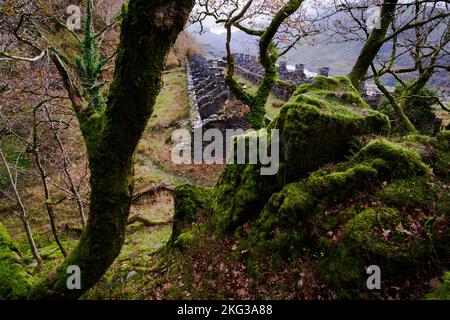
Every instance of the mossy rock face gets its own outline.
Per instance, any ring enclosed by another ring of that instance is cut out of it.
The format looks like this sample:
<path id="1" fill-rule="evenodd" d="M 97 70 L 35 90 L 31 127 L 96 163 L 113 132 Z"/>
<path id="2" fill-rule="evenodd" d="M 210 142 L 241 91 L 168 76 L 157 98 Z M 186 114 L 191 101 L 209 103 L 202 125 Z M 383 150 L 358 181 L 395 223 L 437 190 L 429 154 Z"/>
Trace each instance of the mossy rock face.
<path id="1" fill-rule="evenodd" d="M 401 138 L 400 143 L 407 144 L 414 149 L 421 155 L 423 161 L 429 165 L 432 169 L 434 174 L 446 182 L 450 182 L 450 130 L 442 131 L 435 137 L 416 135 L 410 135 Z"/>
<path id="2" fill-rule="evenodd" d="M 444 191 L 440 185 L 427 177 L 411 180 L 405 179 L 393 181 L 379 192 L 379 196 L 383 203 L 387 205 L 399 208 L 403 207 L 411 209 L 426 207 L 431 207 L 436 205 L 436 203 L 440 202 L 440 194 L 442 193 L 441 198 L 445 197 Z"/>
<path id="3" fill-rule="evenodd" d="M 342 163 L 332 168 L 315 171 L 303 182 L 286 185 L 282 191 L 274 193 L 253 225 L 254 235 L 265 235 L 265 240 L 274 235 L 275 228 L 297 228 L 299 223 L 304 224 L 305 219 L 309 219 L 311 225 L 304 226 L 315 229 L 324 227 L 323 233 L 328 232 L 343 226 L 357 214 L 353 207 L 340 206 L 338 215 L 328 215 L 323 213 L 329 207 L 344 202 L 348 198 L 357 196 L 364 191 L 375 201 L 383 200 L 399 208 L 409 205 L 413 209 L 419 208 L 427 209 L 426 203 L 436 209 L 441 204 L 445 206 L 447 201 L 440 201 L 439 192 L 443 190 L 438 181 L 433 181 L 429 175 L 429 167 L 421 161 L 415 150 L 411 150 L 400 144 L 396 144 L 380 139 L 370 143 L 346 163 Z M 382 183 L 387 186 L 380 190 Z M 446 196 L 442 193 L 442 200 Z"/>
<path id="4" fill-rule="evenodd" d="M 362 189 L 376 179 L 378 171 L 368 164 L 362 163 L 364 164 L 357 164 L 343 171 L 332 172 L 328 172 L 325 170 L 320 170 L 311 174 L 307 181 L 309 189 L 317 197 L 337 200 L 347 196 L 354 191 L 357 191 Z"/>
<path id="5" fill-rule="evenodd" d="M 25 271 L 21 264 L 21 260 L 11 239 L 5 227 L 0 222 L 0 299 L 23 299 L 27 297 L 28 291 L 32 283 L 32 278 Z"/>
<path id="6" fill-rule="evenodd" d="M 316 264 L 317 269 L 320 279 L 328 285 L 337 293 L 340 298 L 351 298 L 355 296 L 357 292 L 362 290 L 365 283 L 364 278 L 365 265 L 361 259 L 357 258 L 350 247 L 341 244 L 330 249 L 327 254 L 320 258 Z"/>
<path id="7" fill-rule="evenodd" d="M 280 136 L 280 168 L 275 176 L 260 176 L 259 165 L 227 165 L 222 175 L 212 193 L 212 206 L 217 228 L 221 232 L 233 231 L 239 225 L 258 214 L 274 192 L 278 192 L 287 184 L 305 176 L 312 170 L 316 170 L 322 165 L 343 159 L 348 151 L 350 138 L 363 134 L 379 133 L 389 128 L 388 118 L 380 113 L 373 110 L 366 104 L 346 77 L 329 78 L 325 77 L 317 77 L 314 84 L 300 86 L 289 102 L 285 104 L 277 118 L 269 125 L 269 129 L 278 129 Z"/>
<path id="8" fill-rule="evenodd" d="M 173 242 L 184 232 L 189 229 L 193 222 L 199 219 L 202 214 L 207 214 L 209 210 L 209 196 L 210 192 L 209 190 L 198 186 L 190 185 L 182 185 L 175 188 L 174 196 L 175 212 L 173 222 L 171 242 Z"/>
<path id="9" fill-rule="evenodd" d="M 442 149 L 447 149 L 445 150 L 450 151 L 450 130 L 447 130 L 439 132 L 436 138 L 439 144 L 441 145 Z"/>
<path id="10" fill-rule="evenodd" d="M 368 143 L 365 135 L 381 132 L 389 127 L 387 118 L 367 106 L 346 78 L 326 78 L 318 77 L 314 84 L 301 85 L 268 128 L 280 130 L 280 169 L 277 175 L 270 177 L 260 176 L 258 165 L 228 165 L 211 194 L 211 205 L 213 216 L 210 222 L 217 231 L 229 233 L 238 228 L 240 236 L 249 236 L 240 245 L 249 249 L 250 259 L 281 258 L 288 260 L 306 251 L 311 252 L 320 277 L 341 297 L 353 297 L 365 289 L 365 267 L 374 264 L 380 266 L 386 279 L 402 278 L 408 270 L 413 273 L 430 264 L 436 257 L 446 259 L 450 256 L 450 229 L 449 225 L 450 199 L 449 185 L 446 179 L 450 176 L 450 135 L 448 131 L 441 132 L 437 137 L 411 136 L 399 138 L 373 138 Z M 251 229 L 242 230 L 247 221 Z M 355 140 L 359 141 L 357 146 L 349 147 Z"/>
<path id="11" fill-rule="evenodd" d="M 360 151 L 352 158 L 352 162 L 357 163 L 365 163 L 370 165 L 377 170 L 379 179 L 400 178 L 414 178 L 412 177 L 427 175 L 430 171 L 428 166 L 423 162 L 419 153 L 417 150 L 408 148 L 404 145 L 387 141 L 389 140 L 379 139 L 380 140 L 375 140 L 370 143 Z"/>
<path id="12" fill-rule="evenodd" d="M 283 184 L 292 182 L 325 164 L 343 159 L 347 152 L 349 147 L 348 143 L 351 137 L 364 134 L 379 133 L 389 128 L 389 122 L 387 117 L 378 112 L 373 110 L 366 104 L 346 77 L 317 77 L 314 84 L 306 84 L 299 87 L 290 100 L 282 109 L 279 116 L 271 123 L 270 127 L 280 129 L 280 152 L 281 162 L 286 164 L 278 174 L 278 181 Z"/>
<path id="13" fill-rule="evenodd" d="M 294 183 L 286 185 L 279 193 L 274 193 L 263 209 L 258 218 L 254 223 L 247 244 L 257 249 L 260 245 L 263 250 L 268 248 L 270 251 L 275 252 L 283 258 L 287 258 L 297 251 L 299 245 L 303 242 L 305 229 L 305 222 L 315 204 L 315 200 L 308 191 L 304 183 Z"/>
<path id="14" fill-rule="evenodd" d="M 425 256 L 431 253 L 431 244 L 428 237 L 415 236 L 412 232 L 407 230 L 406 219 L 393 208 L 383 208 L 370 208 L 363 211 L 347 222 L 345 229 L 346 237 L 355 249 L 360 252 L 374 256 L 378 256 L 384 259 L 391 259 L 400 261 L 413 262 L 416 258 Z"/>
<path id="15" fill-rule="evenodd" d="M 262 180 L 262 176 L 259 174 L 258 165 L 245 165 L 232 164 L 227 165 L 211 195 L 214 227 L 219 233 L 231 231 L 259 212 L 267 199 L 265 195 L 266 191 Z"/>
<path id="16" fill-rule="evenodd" d="M 376 139 L 370 142 L 346 162 L 342 162 L 313 172 L 299 182 L 288 184 L 280 191 L 273 194 L 252 224 L 246 243 L 255 255 L 262 253 L 287 259 L 302 253 L 303 247 L 319 255 L 316 264 L 321 278 L 342 297 L 349 297 L 363 289 L 361 280 L 365 273 L 364 267 L 373 264 L 380 265 L 386 277 L 403 275 L 406 269 L 413 271 L 422 266 L 436 252 L 443 257 L 449 256 L 450 229 L 447 216 L 450 203 L 446 184 L 431 174 L 431 168 L 422 161 L 419 142 L 394 142 L 383 139 Z"/>

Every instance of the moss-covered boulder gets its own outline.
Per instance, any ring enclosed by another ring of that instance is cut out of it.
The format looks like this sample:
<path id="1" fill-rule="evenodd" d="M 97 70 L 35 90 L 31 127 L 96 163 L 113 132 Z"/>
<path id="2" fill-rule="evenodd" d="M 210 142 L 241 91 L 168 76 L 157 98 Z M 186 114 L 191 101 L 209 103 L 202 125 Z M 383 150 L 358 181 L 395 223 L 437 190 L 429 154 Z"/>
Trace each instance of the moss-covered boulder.
<path id="1" fill-rule="evenodd" d="M 354 165 L 352 164 L 347 165 L 347 169 L 345 164 L 342 171 L 319 170 L 312 173 L 307 180 L 308 187 L 311 193 L 316 197 L 320 197 L 324 199 L 332 200 L 336 201 L 345 197 L 352 193 L 355 189 L 357 191 L 368 185 L 377 179 L 378 171 L 369 164 L 367 163 L 359 163 Z"/>
<path id="2" fill-rule="evenodd" d="M 436 258 L 443 259 L 450 257 L 450 228 L 449 223 L 450 201 L 450 134 L 447 130 L 434 137 L 416 136 L 382 138 L 375 135 L 390 127 L 387 117 L 369 108 L 345 77 L 331 78 L 318 77 L 314 83 L 300 86 L 291 99 L 282 109 L 279 115 L 268 127 L 280 130 L 280 169 L 275 176 L 260 176 L 260 164 L 228 165 L 210 195 L 212 216 L 209 222 L 215 231 L 230 234 L 237 229 L 239 235 L 245 237 L 240 246 L 251 260 L 271 258 L 289 259 L 308 251 L 321 279 L 341 297 L 353 297 L 365 289 L 366 267 L 373 264 L 382 267 L 384 278 L 397 279 L 427 268 L 432 272 L 430 266 Z M 190 243 L 189 233 L 182 237 L 183 243 Z"/>
<path id="3" fill-rule="evenodd" d="M 245 165 L 232 164 L 227 165 L 217 184 L 211 194 L 212 210 L 214 214 L 213 221 L 214 227 L 219 233 L 231 231 L 259 212 L 263 205 L 266 199 L 265 193 L 263 185 L 264 182 L 258 171 L 257 165 Z"/>
<path id="4" fill-rule="evenodd" d="M 364 101 L 346 77 L 316 77 L 314 84 L 306 84 L 299 87 L 290 100 L 282 109 L 279 116 L 269 126 L 280 130 L 280 142 L 281 162 L 285 164 L 278 174 L 278 181 L 284 184 L 294 181 L 302 177 L 307 173 L 331 162 L 342 160 L 347 153 L 350 141 L 352 137 L 364 134 L 378 133 L 389 129 L 389 122 L 387 117 L 369 107 Z"/>
<path id="5" fill-rule="evenodd" d="M 440 213 L 444 214 L 449 208 L 445 208 L 447 201 L 444 201 L 448 194 L 438 182 L 433 182 L 433 180 L 427 177 L 424 177 L 416 179 L 401 179 L 395 180 L 390 183 L 377 194 L 384 204 L 395 207 L 413 209 L 426 207 L 432 209 L 433 207 L 438 209 L 438 214 Z"/>
<path id="6" fill-rule="evenodd" d="M 378 173 L 378 179 L 407 178 L 411 178 L 419 176 L 427 175 L 430 171 L 428 166 L 422 161 L 419 151 L 415 148 L 410 147 L 406 144 L 395 143 L 384 139 L 378 139 L 371 142 L 352 157 L 352 163 L 364 163 L 376 169 Z"/>
<path id="7" fill-rule="evenodd" d="M 172 229 L 172 234 L 170 243 L 175 243 L 180 235 L 189 230 L 189 229 L 193 222 L 198 220 L 203 216 L 209 213 L 209 190 L 198 186 L 186 184 L 176 187 L 174 193 L 174 200 L 175 210 Z"/>
<path id="8" fill-rule="evenodd" d="M 305 239 L 307 230 L 305 222 L 313 209 L 316 202 L 314 197 L 309 193 L 305 183 L 293 183 L 287 185 L 279 192 L 273 194 L 253 224 L 249 237 L 248 244 L 258 251 L 258 249 L 267 250 L 278 255 L 283 258 L 288 258 L 294 255 Z"/>
<path id="9" fill-rule="evenodd" d="M 380 113 L 373 110 L 366 104 L 346 77 L 329 78 L 325 77 L 316 77 L 314 84 L 306 84 L 299 87 L 288 103 L 284 105 L 278 117 L 270 124 L 269 129 L 278 129 L 280 140 L 280 164 L 278 172 L 275 176 L 260 176 L 260 165 L 228 165 L 219 180 L 212 193 L 212 207 L 216 226 L 220 233 L 231 231 L 244 222 L 257 216 L 272 194 L 279 191 L 287 184 L 306 176 L 308 172 L 316 170 L 321 166 L 336 161 L 343 160 L 348 152 L 352 138 L 364 134 L 372 134 L 379 133 L 389 128 L 388 118 Z"/>
<path id="10" fill-rule="evenodd" d="M 318 274 L 323 282 L 341 298 L 354 298 L 360 291 L 364 290 L 365 280 L 364 282 L 365 268 L 364 262 L 355 255 L 351 248 L 342 244 L 331 247 L 327 252 L 323 252 L 321 256 L 317 259 L 316 267 Z"/>
<path id="11" fill-rule="evenodd" d="M 312 172 L 309 177 L 287 185 L 280 191 L 273 194 L 252 224 L 246 245 L 253 248 L 255 254 L 265 253 L 275 257 L 289 258 L 302 253 L 303 247 L 316 253 L 317 259 L 316 264 L 320 277 L 342 297 L 349 297 L 363 289 L 364 266 L 374 264 L 382 266 L 384 276 L 399 276 L 416 270 L 430 261 L 435 254 L 445 258 L 449 256 L 450 230 L 448 220 L 450 200 L 447 184 L 432 173 L 432 169 L 422 159 L 419 145 L 406 142 L 395 142 L 376 138 L 346 161 Z"/>
<path id="12" fill-rule="evenodd" d="M 443 178 L 450 183 L 450 130 L 446 130 L 448 131 L 443 131 L 439 133 L 436 137 L 437 144 L 436 145 L 434 168 L 435 173 Z"/>
<path id="13" fill-rule="evenodd" d="M 405 217 L 395 209 L 384 207 L 378 208 L 369 208 L 359 213 L 345 224 L 345 238 L 352 247 L 366 255 L 366 256 L 377 257 L 387 260 L 404 261 L 410 263 L 414 263 L 414 259 L 425 256 L 430 254 L 432 250 L 432 244 L 430 240 L 426 235 L 423 237 L 418 234 L 413 234 L 414 230 L 410 229 L 410 225 Z"/>
<path id="14" fill-rule="evenodd" d="M 0 299 L 23 299 L 27 297 L 28 291 L 31 285 L 31 276 L 26 273 L 21 263 L 21 260 L 13 243 L 5 227 L 0 222 Z"/>

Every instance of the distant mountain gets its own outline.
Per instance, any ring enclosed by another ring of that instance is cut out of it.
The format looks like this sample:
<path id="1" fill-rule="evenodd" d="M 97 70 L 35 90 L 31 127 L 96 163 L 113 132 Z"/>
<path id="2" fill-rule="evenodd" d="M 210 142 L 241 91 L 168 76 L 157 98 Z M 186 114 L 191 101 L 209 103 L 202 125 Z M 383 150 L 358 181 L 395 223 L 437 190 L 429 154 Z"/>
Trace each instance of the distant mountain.
<path id="1" fill-rule="evenodd" d="M 306 67 L 309 71 L 316 71 L 321 67 L 327 66 L 331 68 L 331 74 L 335 75 L 347 73 L 352 65 L 357 56 L 362 45 L 356 42 L 350 42 L 345 44 L 339 43 L 340 44 L 314 45 L 306 44 L 298 47 L 290 52 L 287 58 L 288 63 L 293 65 L 303 63 Z M 226 43 L 226 33 L 219 34 L 209 31 L 200 35 L 194 35 L 195 39 L 199 42 L 208 54 L 213 57 L 224 57 L 226 54 L 225 41 Z M 232 51 L 238 53 L 245 53 L 257 55 L 258 47 L 255 38 L 248 35 L 240 31 L 235 31 L 232 36 Z"/>
<path id="2" fill-rule="evenodd" d="M 321 67 L 327 66 L 331 68 L 330 73 L 333 75 L 345 74 L 349 71 L 361 48 L 361 43 L 353 42 L 343 44 L 339 44 L 315 45 L 306 44 L 298 47 L 287 56 L 288 63 L 293 65 L 298 64 L 304 64 L 308 70 L 316 72 Z M 218 34 L 209 31 L 200 35 L 195 35 L 196 40 L 200 43 L 210 56 L 215 57 L 222 57 L 226 55 L 226 50 L 225 46 L 226 38 L 226 33 Z M 254 37 L 249 36 L 242 31 L 235 31 L 232 36 L 232 48 L 233 52 L 241 53 L 245 53 L 257 55 L 258 49 L 257 44 Z"/>
<path id="3" fill-rule="evenodd" d="M 330 75 L 340 75 L 347 74 L 350 70 L 356 59 L 361 49 L 362 44 L 357 42 L 350 42 L 346 43 L 341 43 L 309 45 L 304 45 L 294 50 L 288 55 L 287 59 L 290 64 L 296 64 L 300 63 L 305 64 L 306 68 L 312 71 L 316 71 L 321 67 L 330 67 Z"/>
<path id="4" fill-rule="evenodd" d="M 220 33 L 220 34 L 209 31 L 202 34 L 195 34 L 193 35 L 197 42 L 199 42 L 202 46 L 208 53 L 211 57 L 222 57 L 226 56 L 226 33 Z M 257 44 L 254 37 L 252 37 L 240 31 L 237 31 L 232 33 L 232 51 L 238 53 L 242 53 L 257 54 Z"/>
<path id="5" fill-rule="evenodd" d="M 353 41 L 338 43 L 329 43 L 328 39 L 329 35 L 319 34 L 315 40 L 315 44 L 306 43 L 296 47 L 286 57 L 288 64 L 292 65 L 299 64 L 304 64 L 306 69 L 315 73 L 320 67 L 330 67 L 330 75 L 340 75 L 347 74 L 353 65 L 363 45 L 361 42 Z M 226 37 L 225 29 L 215 24 L 210 22 L 211 31 L 201 34 L 195 34 L 194 36 L 211 57 L 222 57 L 226 55 L 225 45 Z M 256 38 L 236 29 L 232 37 L 232 46 L 233 52 L 240 53 L 245 53 L 257 55 L 258 49 Z M 430 85 L 450 91 L 450 79 L 448 71 L 442 69 L 430 80 Z M 381 48 L 380 54 L 388 60 L 391 50 L 392 44 L 388 43 Z M 398 61 L 397 65 L 402 67 L 411 66 L 414 62 L 406 56 Z M 344 13 L 331 17 L 328 23 L 333 25 L 335 21 L 348 19 Z M 407 21 L 416 14 L 410 9 L 403 13 L 405 21 Z M 383 81 L 388 85 L 393 85 L 395 81 L 392 77 L 385 77 Z M 409 33 L 405 33 L 401 37 L 409 37 Z M 445 24 L 437 27 L 440 28 L 446 28 Z M 448 65 L 448 61 L 445 61 L 445 65 Z M 191 29 L 198 29 L 198 26 Z"/>
<path id="6" fill-rule="evenodd" d="M 293 49 L 285 58 L 290 65 L 300 64 L 304 64 L 306 69 L 312 72 L 316 72 L 321 67 L 330 67 L 330 75 L 340 75 L 347 74 L 353 65 L 363 45 L 362 43 L 356 41 L 341 43 L 331 43 L 325 44 L 320 35 L 315 45 L 309 44 L 304 44 Z M 220 58 L 226 56 L 226 33 L 214 28 L 214 32 L 209 31 L 202 34 L 194 34 L 195 39 L 201 44 L 209 56 Z M 232 37 L 232 52 L 258 55 L 258 46 L 255 37 L 250 36 L 241 31 L 234 31 Z M 431 86 L 440 88 L 450 92 L 450 79 L 448 71 L 440 70 L 430 81 Z M 379 54 L 388 57 L 391 49 L 390 44 L 385 44 Z M 383 81 L 390 86 L 394 85 L 395 79 L 386 77 Z M 412 62 L 404 59 L 398 63 L 404 66 L 410 66 Z"/>

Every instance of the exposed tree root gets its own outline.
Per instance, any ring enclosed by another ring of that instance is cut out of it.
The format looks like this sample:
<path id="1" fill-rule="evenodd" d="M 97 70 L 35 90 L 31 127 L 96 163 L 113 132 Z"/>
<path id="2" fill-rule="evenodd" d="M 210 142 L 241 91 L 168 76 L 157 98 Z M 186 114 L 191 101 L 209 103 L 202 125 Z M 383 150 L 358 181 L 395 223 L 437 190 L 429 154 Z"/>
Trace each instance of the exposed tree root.
<path id="1" fill-rule="evenodd" d="M 148 227 L 155 226 L 157 226 L 169 224 L 173 222 L 173 219 L 172 219 L 165 221 L 151 221 L 141 215 L 136 215 L 131 217 L 130 217 L 127 223 L 127 225 L 130 225 L 136 222 L 139 222 Z"/>
<path id="2" fill-rule="evenodd" d="M 134 195 L 133 195 L 132 199 L 132 203 L 136 203 L 139 199 L 145 196 L 153 196 L 163 191 L 167 191 L 172 192 L 175 190 L 175 187 L 168 185 L 160 185 L 158 186 L 154 186 L 141 192 Z"/>

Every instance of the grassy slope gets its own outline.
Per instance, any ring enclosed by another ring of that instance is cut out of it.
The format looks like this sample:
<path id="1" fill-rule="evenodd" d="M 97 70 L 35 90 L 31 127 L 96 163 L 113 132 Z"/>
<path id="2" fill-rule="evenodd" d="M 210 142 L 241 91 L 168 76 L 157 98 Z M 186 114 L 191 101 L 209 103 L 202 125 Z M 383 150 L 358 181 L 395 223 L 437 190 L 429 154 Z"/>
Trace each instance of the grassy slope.
<path id="1" fill-rule="evenodd" d="M 176 185 L 187 182 L 196 184 L 209 185 L 214 184 L 223 168 L 222 165 L 213 166 L 185 165 L 176 165 L 171 162 L 171 152 L 173 145 L 171 142 L 171 136 L 174 130 L 184 128 L 189 129 L 186 124 L 180 122 L 180 120 L 188 119 L 189 115 L 188 103 L 187 80 L 186 72 L 184 68 L 175 68 L 165 73 L 164 78 L 165 85 L 157 100 L 153 116 L 149 122 L 146 132 L 138 147 L 136 161 L 137 188 L 148 185 L 149 180 L 157 184 L 163 183 Z"/>

